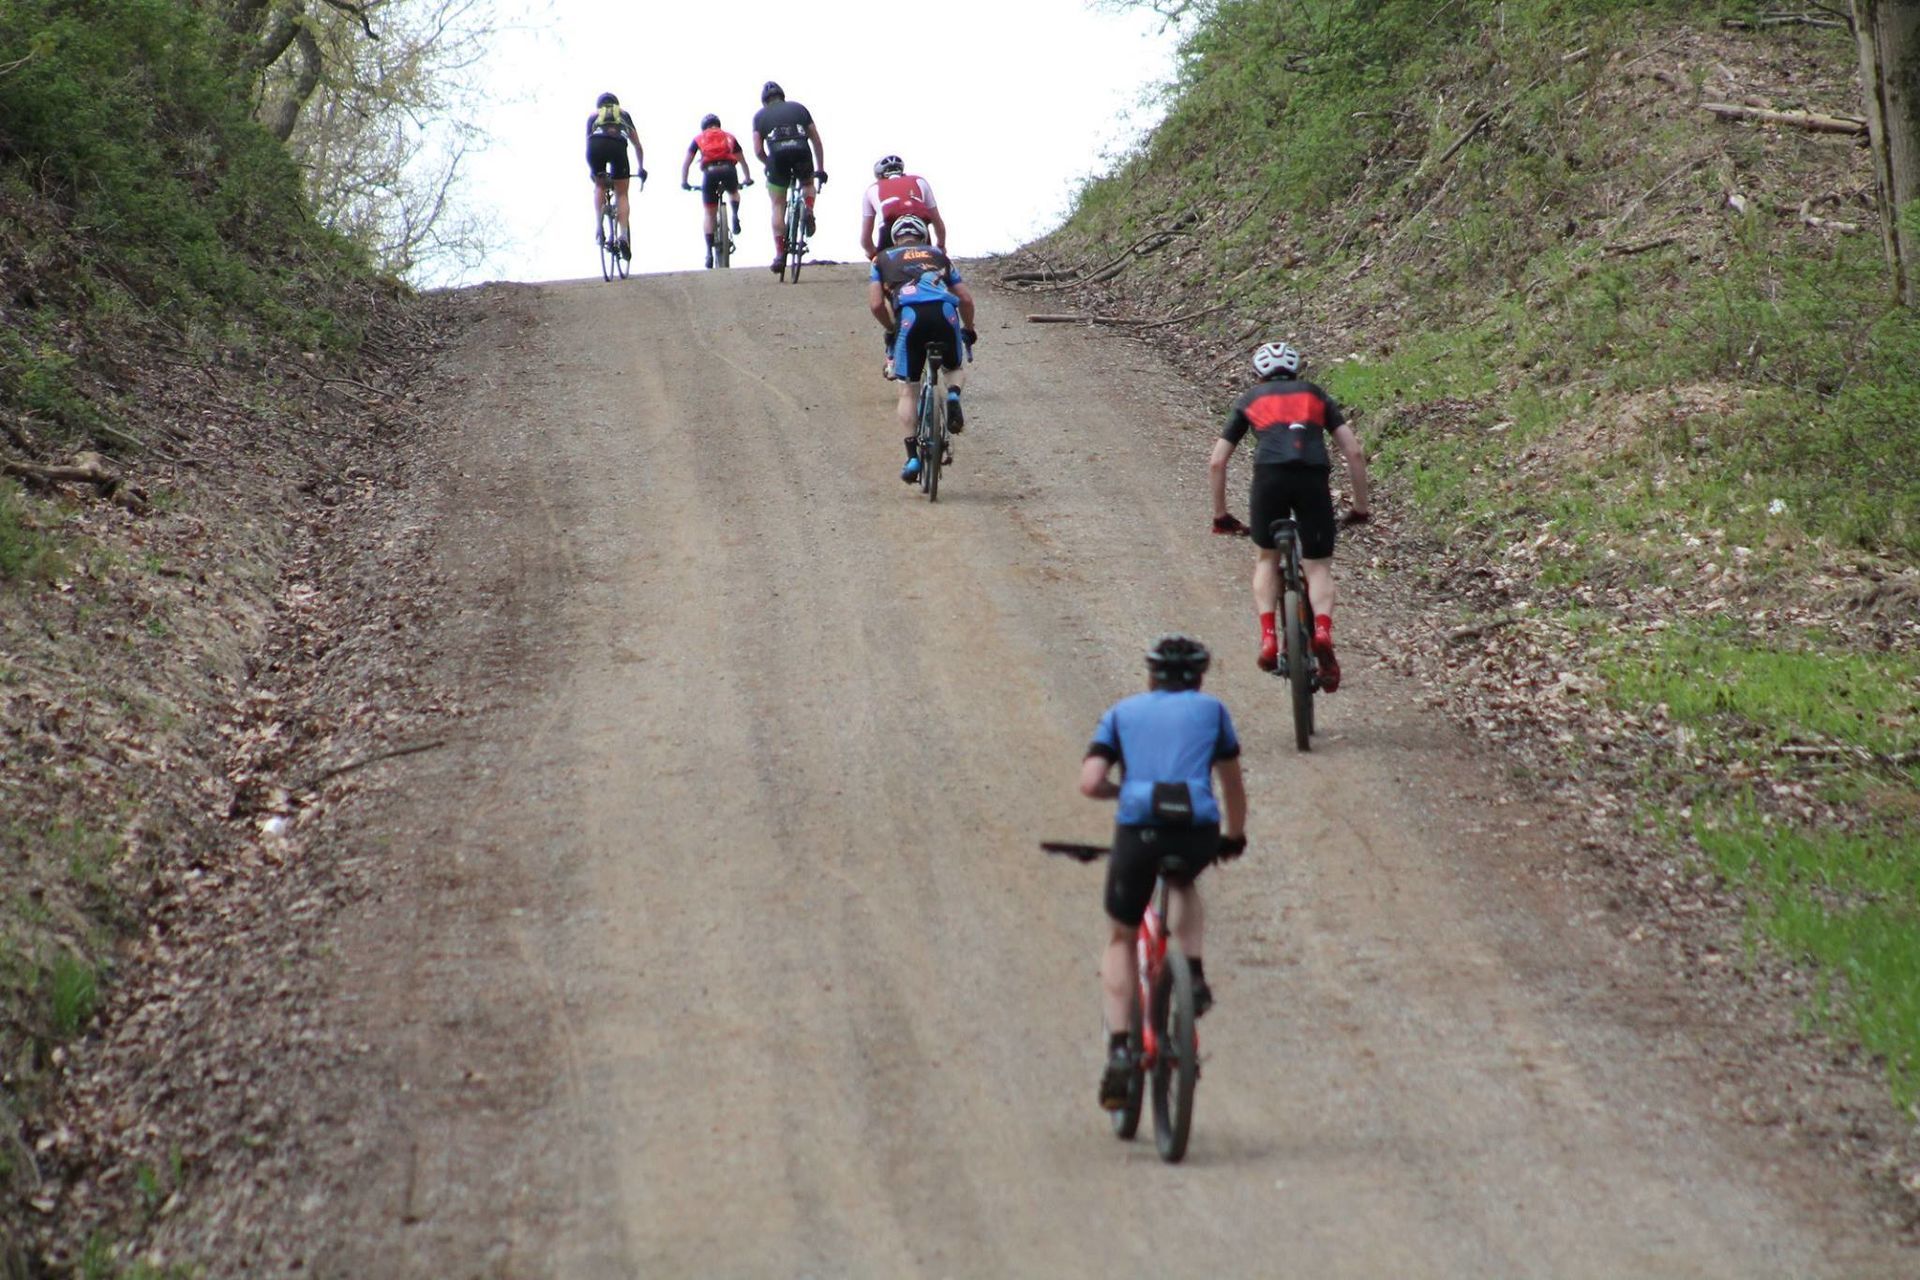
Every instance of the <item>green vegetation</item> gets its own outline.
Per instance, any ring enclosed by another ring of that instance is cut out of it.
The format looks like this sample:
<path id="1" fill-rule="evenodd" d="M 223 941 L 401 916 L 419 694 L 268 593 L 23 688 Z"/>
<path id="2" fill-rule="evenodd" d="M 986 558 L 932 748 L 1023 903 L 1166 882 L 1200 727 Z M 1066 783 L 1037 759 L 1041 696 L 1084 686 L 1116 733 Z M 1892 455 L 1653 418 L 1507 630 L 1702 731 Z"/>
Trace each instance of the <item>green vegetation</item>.
<path id="1" fill-rule="evenodd" d="M 312 305 L 316 280 L 347 278 L 365 269 L 355 254 L 308 216 L 297 169 L 282 147 L 250 118 L 249 83 L 236 73 L 224 30 L 209 21 L 206 7 L 179 0 L 12 0 L 0 36 L 0 199 L 0 266 L 12 282 L 0 306 L 0 407 L 77 440 L 117 417 L 118 345 L 144 337 L 207 352 L 256 328 L 282 342 L 350 345 L 358 335 L 345 317 Z"/>
<path id="2" fill-rule="evenodd" d="M 1746 895 L 1755 937 L 1815 968 L 1836 1025 L 1885 1058 L 1898 1097 L 1920 1102 L 1920 671 L 1910 632 L 1846 604 L 1846 578 L 1920 563 L 1920 315 L 1894 304 L 1860 157 L 1810 134 L 1713 123 L 1696 100 L 1796 85 L 1782 107 L 1855 112 L 1857 52 L 1845 30 L 1725 32 L 1719 20 L 1769 6 L 1670 0 L 1514 0 L 1444 5 L 1418 0 L 1221 0 L 1196 6 L 1162 126 L 1113 173 L 1089 184 L 1049 256 L 1102 262 L 1156 228 L 1189 225 L 1186 244 L 1144 259 L 1120 279 L 1171 313 L 1233 303 L 1211 333 L 1238 346 L 1256 332 L 1292 337 L 1306 349 L 1316 378 L 1353 408 L 1388 496 L 1456 554 L 1499 562 L 1537 613 L 1580 638 L 1597 664 L 1590 706 L 1661 721 L 1643 760 L 1646 810 L 1690 812 L 1669 836 Z M 1621 615 L 1670 621 L 1666 629 L 1619 628 Z"/>
<path id="3" fill-rule="evenodd" d="M 53 541 L 29 526 L 17 486 L 8 480 L 0 479 L 0 588 L 10 581 L 43 579 L 55 573 L 60 563 Z"/>

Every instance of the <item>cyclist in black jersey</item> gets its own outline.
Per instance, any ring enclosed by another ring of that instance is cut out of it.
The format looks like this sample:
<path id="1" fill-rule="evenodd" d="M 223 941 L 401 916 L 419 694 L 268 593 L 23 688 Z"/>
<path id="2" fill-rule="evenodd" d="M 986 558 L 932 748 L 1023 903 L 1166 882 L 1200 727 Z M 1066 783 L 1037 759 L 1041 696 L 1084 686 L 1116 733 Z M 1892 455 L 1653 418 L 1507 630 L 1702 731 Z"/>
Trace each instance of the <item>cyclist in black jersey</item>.
<path id="1" fill-rule="evenodd" d="M 1300 378 L 1301 353 L 1285 343 L 1265 343 L 1254 353 L 1253 364 L 1261 381 L 1238 398 L 1209 460 L 1215 534 L 1250 534 L 1259 550 L 1253 576 L 1253 590 L 1261 633 L 1257 665 L 1268 672 L 1277 669 L 1279 644 L 1276 621 L 1281 566 L 1270 528 L 1275 520 L 1292 515 L 1298 526 L 1303 570 L 1314 617 L 1311 643 L 1319 662 L 1322 690 L 1336 692 L 1341 679 L 1332 640 L 1334 519 L 1326 438 L 1331 435 L 1347 459 L 1353 501 L 1345 523 L 1358 524 L 1370 519 L 1368 474 L 1363 449 L 1338 404 L 1313 383 Z M 1227 512 L 1226 471 L 1231 454 L 1250 429 L 1256 437 L 1248 528 Z"/>
<path id="2" fill-rule="evenodd" d="M 764 164 L 772 211 L 771 218 L 776 254 L 771 270 L 778 276 L 786 266 L 785 207 L 788 188 L 797 183 L 803 188 L 805 203 L 804 227 L 810 237 L 815 231 L 814 208 L 817 182 L 824 185 L 828 176 L 824 168 L 824 146 L 812 117 L 804 105 L 788 101 L 780 84 L 770 81 L 762 87 L 762 107 L 753 118 L 752 129 L 756 156 Z"/>
<path id="3" fill-rule="evenodd" d="M 587 159 L 594 181 L 594 215 L 599 219 L 602 181 L 611 181 L 616 198 L 619 233 L 614 249 L 630 260 L 630 208 L 628 188 L 630 178 L 636 170 L 643 186 L 648 175 L 644 165 L 644 153 L 633 117 L 620 104 L 617 96 L 609 92 L 601 94 L 587 123 Z M 629 141 L 633 148 L 637 168 L 629 169 L 627 150 Z"/>

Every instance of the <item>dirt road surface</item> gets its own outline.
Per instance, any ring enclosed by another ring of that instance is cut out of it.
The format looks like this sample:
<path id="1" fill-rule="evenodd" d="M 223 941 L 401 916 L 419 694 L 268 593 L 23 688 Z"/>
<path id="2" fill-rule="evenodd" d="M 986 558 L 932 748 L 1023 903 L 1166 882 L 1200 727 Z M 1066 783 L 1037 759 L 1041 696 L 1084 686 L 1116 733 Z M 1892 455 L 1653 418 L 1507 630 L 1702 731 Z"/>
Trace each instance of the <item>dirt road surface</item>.
<path id="1" fill-rule="evenodd" d="M 1660 984 L 1561 880 L 1551 820 L 1368 654 L 1371 587 L 1359 582 L 1339 612 L 1349 687 L 1323 703 L 1319 748 L 1296 754 L 1279 684 L 1253 669 L 1246 544 L 1206 536 L 1203 462 L 1213 426 L 1171 370 L 1115 338 L 1022 324 L 1023 302 L 986 290 L 969 424 L 936 506 L 897 480 L 902 451 L 858 272 L 818 267 L 794 287 L 754 270 L 485 291 L 484 317 L 451 354 L 440 492 L 425 496 L 443 605 L 435 676 L 476 707 L 443 749 L 389 765 L 390 790 L 357 838 L 392 867 L 392 892 L 342 925 L 336 990 L 391 1079 L 342 1120 L 359 1137 L 306 1209 L 331 1223 L 311 1273 L 342 1276 L 1105 1277 L 1764 1277 L 1913 1275 L 1837 1173 L 1725 1114 L 1699 1080 Z M 1179 1168 L 1113 1138 L 1096 1106 L 1100 871 L 1041 857 L 1037 838 L 1103 839 L 1109 815 L 1071 785 L 1098 713 L 1142 683 L 1142 645 L 1172 627 L 1196 632 L 1220 653 L 1210 685 L 1238 716 L 1251 790 L 1250 854 L 1208 876 L 1212 1013 L 1191 1153 Z"/>

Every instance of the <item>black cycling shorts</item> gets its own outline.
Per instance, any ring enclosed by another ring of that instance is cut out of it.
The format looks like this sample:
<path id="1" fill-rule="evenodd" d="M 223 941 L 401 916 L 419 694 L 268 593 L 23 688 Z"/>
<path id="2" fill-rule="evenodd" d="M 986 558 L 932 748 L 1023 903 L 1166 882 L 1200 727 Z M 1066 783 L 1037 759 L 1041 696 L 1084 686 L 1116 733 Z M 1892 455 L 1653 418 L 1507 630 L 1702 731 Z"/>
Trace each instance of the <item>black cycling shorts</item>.
<path id="1" fill-rule="evenodd" d="M 591 173 L 596 177 L 606 174 L 617 180 L 625 180 L 631 177 L 627 142 L 624 136 L 599 134 L 593 134 L 588 137 L 587 160 Z"/>
<path id="2" fill-rule="evenodd" d="M 1328 469 L 1294 464 L 1258 464 L 1253 467 L 1249 501 L 1249 519 L 1252 541 L 1264 550 L 1276 549 L 1270 527 L 1275 520 L 1291 516 L 1298 524 L 1302 558 L 1318 560 L 1332 557 L 1335 543 L 1335 523 Z"/>
<path id="3" fill-rule="evenodd" d="M 811 149 L 807 144 L 795 147 L 770 151 L 767 166 L 767 181 L 770 188 L 779 189 L 811 181 L 815 174 Z"/>
<path id="4" fill-rule="evenodd" d="M 1116 826 L 1105 889 L 1105 906 L 1108 916 L 1121 925 L 1138 926 L 1153 896 L 1157 878 L 1164 873 L 1170 884 L 1188 885 L 1217 858 L 1221 834 L 1216 824 L 1185 827 Z M 1162 861 L 1170 855 L 1178 861 L 1163 870 Z"/>
<path id="5" fill-rule="evenodd" d="M 964 352 L 964 342 L 957 323 L 957 309 L 951 302 L 928 302 L 901 308 L 895 351 L 895 375 L 909 382 L 916 382 L 923 372 L 928 346 L 938 342 L 942 347 L 941 368 L 950 371 L 960 369 Z"/>
<path id="6" fill-rule="evenodd" d="M 737 197 L 740 189 L 739 176 L 735 165 L 728 163 L 704 168 L 701 187 L 703 201 L 708 207 L 717 206 L 723 192 Z"/>

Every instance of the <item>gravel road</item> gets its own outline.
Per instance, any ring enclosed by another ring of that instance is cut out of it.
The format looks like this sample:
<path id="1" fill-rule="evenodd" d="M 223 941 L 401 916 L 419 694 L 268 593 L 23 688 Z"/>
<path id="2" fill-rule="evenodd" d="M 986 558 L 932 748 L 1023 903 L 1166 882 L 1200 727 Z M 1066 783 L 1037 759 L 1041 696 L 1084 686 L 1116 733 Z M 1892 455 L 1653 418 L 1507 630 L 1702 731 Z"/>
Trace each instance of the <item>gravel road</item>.
<path id="1" fill-rule="evenodd" d="M 440 492 L 425 496 L 443 601 L 438 677 L 477 707 L 445 750 L 417 757 L 360 838 L 410 871 L 344 930 L 337 987 L 395 1074 L 373 1130 L 327 1195 L 334 1242 L 315 1259 L 319 1275 L 794 1277 L 1751 1277 L 1912 1275 L 1913 1259 L 1877 1237 L 1851 1183 L 1718 1111 L 1658 1014 L 1672 1002 L 1557 875 L 1551 819 L 1369 654 L 1366 594 L 1339 610 L 1347 688 L 1323 701 L 1318 749 L 1295 753 L 1280 684 L 1254 670 L 1244 544 L 1206 535 L 1207 416 L 1174 372 L 1119 338 L 1021 323 L 1022 301 L 986 289 L 968 426 L 935 506 L 896 479 L 902 453 L 859 272 L 820 266 L 794 287 L 755 270 L 482 291 L 479 321 L 451 353 Z M 1200 634 L 1219 654 L 1209 685 L 1235 712 L 1246 747 L 1252 845 L 1243 861 L 1209 873 L 1211 1013 L 1191 1151 L 1179 1168 L 1113 1138 L 1097 1106 L 1099 871 L 1040 856 L 1038 838 L 1104 839 L 1107 814 L 1072 789 L 1083 747 L 1102 708 L 1143 683 L 1142 645 L 1172 627 Z"/>

